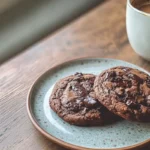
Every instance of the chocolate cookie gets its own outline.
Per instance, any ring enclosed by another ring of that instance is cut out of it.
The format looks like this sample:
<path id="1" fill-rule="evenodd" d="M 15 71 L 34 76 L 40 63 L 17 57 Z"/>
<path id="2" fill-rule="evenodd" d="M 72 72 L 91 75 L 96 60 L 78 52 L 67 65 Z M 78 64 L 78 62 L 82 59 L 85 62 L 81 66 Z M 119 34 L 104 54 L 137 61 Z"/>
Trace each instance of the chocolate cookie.
<path id="1" fill-rule="evenodd" d="M 90 74 L 75 73 L 77 74 L 73 75 L 72 75 L 61 80 L 57 82 L 54 88 L 50 98 L 50 107 L 63 119 L 67 122 L 71 124 L 82 126 L 95 125 L 101 125 L 105 123 L 108 123 L 112 121 L 116 120 L 117 117 L 112 113 L 110 112 L 99 103 L 95 96 L 95 92 L 94 92 L 93 88 L 95 77 L 94 75 Z"/>
<path id="2" fill-rule="evenodd" d="M 95 79 L 94 88 L 97 97 L 100 102 L 112 112 L 128 120 L 150 122 L 150 76 L 147 74 L 136 69 L 134 69 L 126 67 L 116 67 L 107 70 L 103 72 Z"/>

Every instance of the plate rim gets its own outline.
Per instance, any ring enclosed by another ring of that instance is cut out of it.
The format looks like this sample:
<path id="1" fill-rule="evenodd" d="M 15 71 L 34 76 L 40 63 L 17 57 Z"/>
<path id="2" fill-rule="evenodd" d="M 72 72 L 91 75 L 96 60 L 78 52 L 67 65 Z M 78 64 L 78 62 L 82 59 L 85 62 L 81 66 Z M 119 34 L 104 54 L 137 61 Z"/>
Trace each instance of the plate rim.
<path id="1" fill-rule="evenodd" d="M 136 65 L 126 61 L 122 60 L 109 58 L 91 57 L 79 57 L 81 58 L 72 59 L 62 62 L 59 63 L 51 67 L 46 71 L 39 76 L 33 83 L 30 88 L 27 95 L 26 103 L 26 107 L 28 115 L 29 118 L 32 123 L 37 130 L 48 139 L 55 143 L 60 145 L 66 148 L 72 148 L 78 150 L 134 150 L 135 148 L 139 148 L 146 145 L 146 144 L 150 143 L 150 139 L 144 141 L 133 145 L 124 147 L 116 148 L 108 148 L 110 149 L 102 148 L 89 148 L 76 145 L 69 143 L 59 139 L 56 137 L 50 134 L 46 131 L 40 127 L 40 126 L 36 120 L 36 118 L 35 118 L 31 108 L 31 95 L 34 88 L 38 81 L 45 75 L 52 70 L 58 67 L 62 66 L 71 62 L 73 62 L 83 60 L 89 59 L 94 60 L 98 59 L 109 60 L 123 61 L 132 65 Z M 148 71 L 143 68 L 139 66 L 141 68 L 148 73 L 149 73 Z"/>

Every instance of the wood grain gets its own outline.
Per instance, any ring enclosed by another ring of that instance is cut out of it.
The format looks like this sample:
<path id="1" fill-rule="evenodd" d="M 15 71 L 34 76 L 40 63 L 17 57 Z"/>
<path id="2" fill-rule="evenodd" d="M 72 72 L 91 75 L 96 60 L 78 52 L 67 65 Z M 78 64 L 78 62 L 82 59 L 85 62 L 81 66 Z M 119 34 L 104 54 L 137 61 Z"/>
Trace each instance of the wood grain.
<path id="1" fill-rule="evenodd" d="M 42 41 L 26 50 L 26 51 L 10 60 L 1 66 L 0 67 L 0 150 L 50 150 L 65 150 L 65 148 L 60 147 L 43 137 L 32 125 L 27 115 L 26 108 L 26 97 L 29 89 L 34 80 L 47 70 L 53 66 L 61 62 L 74 58 L 78 58 L 84 56 L 88 56 L 92 57 L 97 56 L 101 57 L 114 58 L 124 60 L 133 63 L 142 67 L 150 71 L 150 63 L 144 60 L 135 54 L 128 42 L 126 33 L 125 20 L 125 16 L 126 0 L 119 1 L 121 0 L 110 0 L 103 3 L 96 8 L 94 10 L 83 16 L 63 29 L 54 34 L 46 38 Z M 147 148 L 143 148 L 143 150 L 149 150 L 148 146 Z"/>

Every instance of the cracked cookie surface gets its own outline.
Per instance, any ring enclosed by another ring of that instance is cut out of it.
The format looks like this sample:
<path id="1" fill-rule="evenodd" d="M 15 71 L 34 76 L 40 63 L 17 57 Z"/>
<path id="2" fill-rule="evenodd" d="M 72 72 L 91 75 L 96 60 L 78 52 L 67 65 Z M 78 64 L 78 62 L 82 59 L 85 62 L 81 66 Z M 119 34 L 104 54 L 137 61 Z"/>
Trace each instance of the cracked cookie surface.
<path id="1" fill-rule="evenodd" d="M 96 77 L 94 85 L 94 89 L 97 97 L 100 102 L 112 112 L 128 120 L 137 121 L 150 122 L 150 76 L 147 74 L 136 69 L 125 67 L 120 67 L 122 66 L 118 67 L 115 67 L 107 70 L 103 72 L 98 76 Z"/>
<path id="2" fill-rule="evenodd" d="M 82 126 L 101 125 L 112 122 L 118 117 L 114 115 L 114 114 L 110 112 L 103 106 L 102 106 L 96 98 L 95 95 L 93 88 L 95 77 L 95 75 L 89 74 L 76 73 L 75 75 L 72 75 L 62 79 L 57 82 L 50 97 L 50 106 L 62 119 L 71 124 Z"/>

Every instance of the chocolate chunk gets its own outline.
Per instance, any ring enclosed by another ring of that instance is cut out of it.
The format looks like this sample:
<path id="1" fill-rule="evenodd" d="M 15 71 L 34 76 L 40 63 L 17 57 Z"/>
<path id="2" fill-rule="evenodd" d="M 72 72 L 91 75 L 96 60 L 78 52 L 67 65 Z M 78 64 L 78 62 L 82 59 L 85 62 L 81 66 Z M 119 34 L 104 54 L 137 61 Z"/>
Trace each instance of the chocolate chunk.
<path id="1" fill-rule="evenodd" d="M 75 76 L 77 76 L 81 77 L 83 74 L 78 72 L 77 73 L 76 71 Z"/>
<path id="2" fill-rule="evenodd" d="M 116 76 L 114 80 L 114 82 L 122 82 L 122 80 L 123 82 L 122 77 L 118 76 Z"/>
<path id="3" fill-rule="evenodd" d="M 127 105 L 132 108 L 138 109 L 139 108 L 137 104 L 132 100 L 127 100 L 126 105 Z"/>
<path id="4" fill-rule="evenodd" d="M 89 108 L 93 107 L 97 104 L 97 100 L 89 96 L 87 96 L 84 100 L 84 102 L 85 106 Z"/>
<path id="5" fill-rule="evenodd" d="M 129 74 L 128 77 L 132 78 L 132 79 L 137 81 L 139 83 L 143 83 L 143 79 L 138 76 L 134 74 Z"/>
<path id="6" fill-rule="evenodd" d="M 132 86 L 132 82 L 130 81 L 128 81 L 126 82 L 127 86 L 125 86 L 130 88 Z"/>
<path id="7" fill-rule="evenodd" d="M 109 75 L 109 77 L 115 77 L 116 76 L 116 72 L 112 72 L 114 71 L 108 73 Z"/>
<path id="8" fill-rule="evenodd" d="M 83 74 L 81 73 L 79 73 L 77 72 L 74 77 L 73 80 L 79 82 L 81 82 L 79 81 L 83 79 Z"/>
<path id="9" fill-rule="evenodd" d="M 71 89 L 79 96 L 85 96 L 86 94 L 87 93 L 85 88 L 78 83 L 75 82 L 74 84 L 74 81 L 72 85 L 71 83 Z"/>
<path id="10" fill-rule="evenodd" d="M 116 73 L 114 72 L 107 72 L 105 76 L 105 80 L 109 78 L 113 78 L 112 79 L 116 76 Z"/>

